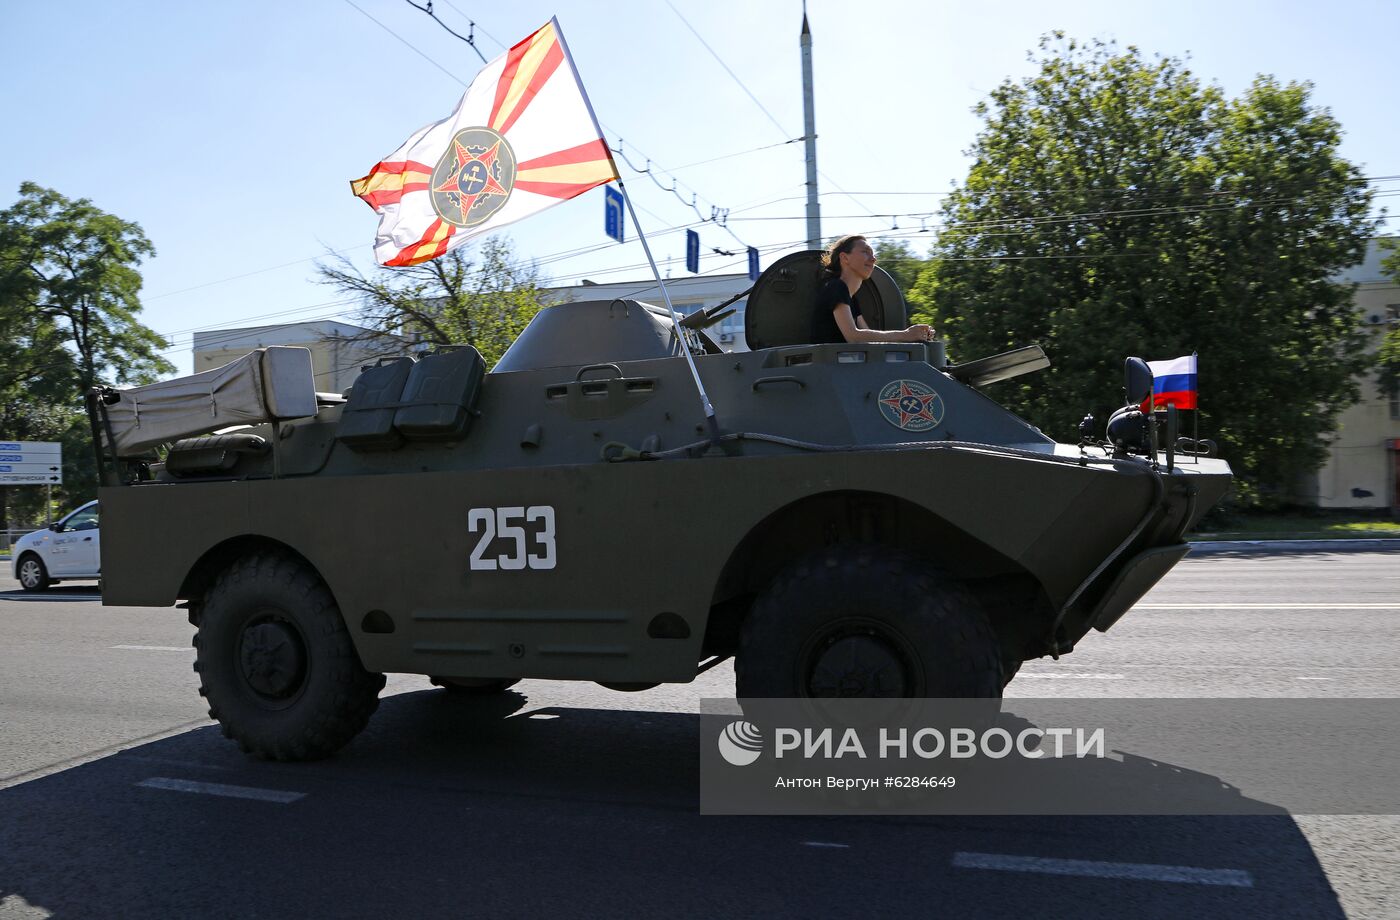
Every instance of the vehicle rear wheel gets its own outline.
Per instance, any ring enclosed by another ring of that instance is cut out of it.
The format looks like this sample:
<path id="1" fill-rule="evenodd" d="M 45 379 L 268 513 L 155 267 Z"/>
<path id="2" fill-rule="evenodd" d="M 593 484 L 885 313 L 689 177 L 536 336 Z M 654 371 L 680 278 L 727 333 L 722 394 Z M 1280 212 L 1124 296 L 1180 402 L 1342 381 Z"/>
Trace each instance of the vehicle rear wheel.
<path id="1" fill-rule="evenodd" d="M 32 553 L 26 553 L 20 560 L 18 570 L 19 580 L 23 589 L 30 592 L 42 591 L 48 588 L 52 582 L 43 561 L 36 555 Z"/>
<path id="2" fill-rule="evenodd" d="M 433 676 L 429 678 L 432 684 L 442 688 L 450 693 L 457 694 L 479 696 L 490 695 L 503 692 L 520 682 L 518 678 L 464 678 L 442 677 Z"/>
<path id="3" fill-rule="evenodd" d="M 736 664 L 736 691 L 739 698 L 828 697 L 1000 697 L 1003 684 L 1000 651 L 994 632 L 973 596 L 960 584 L 926 562 L 908 554 L 876 547 L 847 545 L 830 548 L 790 567 L 759 597 L 742 626 Z"/>
<path id="4" fill-rule="evenodd" d="M 220 574 L 204 598 L 194 641 L 202 695 L 208 699 L 210 716 L 220 722 L 225 736 L 236 740 L 244 751 L 277 760 L 310 760 L 328 756 L 345 745 L 364 728 L 376 707 L 385 676 L 364 670 L 334 599 L 324 581 L 306 563 L 284 554 L 269 552 L 241 558 Z"/>

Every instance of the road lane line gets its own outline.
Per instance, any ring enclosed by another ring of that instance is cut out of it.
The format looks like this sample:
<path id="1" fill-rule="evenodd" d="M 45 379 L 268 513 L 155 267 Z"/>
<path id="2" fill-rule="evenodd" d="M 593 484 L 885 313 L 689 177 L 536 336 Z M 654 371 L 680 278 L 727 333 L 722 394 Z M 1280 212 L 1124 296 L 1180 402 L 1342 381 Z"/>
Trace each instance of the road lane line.
<path id="1" fill-rule="evenodd" d="M 824 848 L 850 848 L 850 845 L 830 842 L 808 841 L 804 841 L 802 845 L 811 847 Z"/>
<path id="2" fill-rule="evenodd" d="M 1320 665 L 1298 666 L 1268 664 L 1250 665 L 1208 664 L 1183 664 L 1174 662 L 1167 664 L 1142 664 L 1120 663 L 1116 667 L 1128 669 L 1210 670 L 1244 670 L 1248 671 L 1263 670 L 1302 670 L 1315 671 L 1319 670 L 1338 671 L 1400 671 L 1400 667 L 1394 666 L 1328 666 Z"/>
<path id="3" fill-rule="evenodd" d="M 193 647 L 187 646 L 176 647 L 160 646 L 130 645 L 118 645 L 109 647 L 113 649 L 128 650 L 172 651 L 175 652 L 188 652 L 193 651 Z"/>
<path id="4" fill-rule="evenodd" d="M 1136 604 L 1133 609 L 1154 610 L 1400 610 L 1400 604 L 1370 604 L 1348 603 L 1315 604 L 1267 603 L 1245 603 L 1225 604 L 1200 603 L 1196 604 Z"/>
<path id="5" fill-rule="evenodd" d="M 213 783 L 200 782 L 162 777 L 152 777 L 136 784 L 140 787 L 244 799 L 259 800 L 287 804 L 305 797 L 304 793 Z"/>
<path id="6" fill-rule="evenodd" d="M 953 855 L 952 865 L 958 868 L 980 869 L 1101 878 L 1143 880 L 1178 883 L 1253 888 L 1254 882 L 1248 871 L 1232 869 L 1205 869 L 1187 866 L 1114 862 L 1019 856 L 958 851 Z"/>
<path id="7" fill-rule="evenodd" d="M 1017 679 L 1031 678 L 1036 679 L 1124 679 L 1125 675 L 1114 673 L 1062 673 L 1052 672 L 1022 671 L 1017 675 Z"/>

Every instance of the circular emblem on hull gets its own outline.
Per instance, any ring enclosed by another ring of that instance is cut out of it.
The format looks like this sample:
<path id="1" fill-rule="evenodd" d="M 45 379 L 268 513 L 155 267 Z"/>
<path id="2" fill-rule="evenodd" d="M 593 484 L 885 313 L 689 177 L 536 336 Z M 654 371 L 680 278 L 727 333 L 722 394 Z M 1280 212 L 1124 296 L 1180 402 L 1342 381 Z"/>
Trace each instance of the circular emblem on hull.
<path id="1" fill-rule="evenodd" d="M 454 136 L 447 150 L 435 166 L 430 180 L 431 198 L 435 212 L 444 220 L 458 227 L 468 228 L 479 225 L 497 213 L 510 197 L 516 173 L 516 159 L 512 148 L 503 136 L 489 128 L 481 126 L 463 129 Z"/>
<path id="2" fill-rule="evenodd" d="M 900 429 L 915 432 L 927 431 L 937 426 L 943 418 L 944 404 L 939 394 L 926 384 L 916 380 L 902 379 L 890 382 L 881 389 L 879 396 L 879 408 L 886 421 Z"/>

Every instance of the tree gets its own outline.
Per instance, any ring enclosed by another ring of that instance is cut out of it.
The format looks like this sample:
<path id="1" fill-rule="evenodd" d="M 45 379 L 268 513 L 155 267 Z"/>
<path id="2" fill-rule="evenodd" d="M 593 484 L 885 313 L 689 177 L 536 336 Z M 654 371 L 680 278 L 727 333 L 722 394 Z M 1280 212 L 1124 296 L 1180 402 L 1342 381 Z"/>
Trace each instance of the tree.
<path id="1" fill-rule="evenodd" d="M 1096 42 L 1083 46 L 1058 34 L 1042 39 L 1038 73 L 1018 83 L 1007 80 L 976 111 L 986 122 L 969 152 L 974 161 L 965 184 L 946 200 L 934 274 L 924 286 L 934 299 L 933 317 L 963 360 L 1038 341 L 1055 362 L 1051 370 L 1000 387 L 998 397 L 1048 430 L 1067 438 L 1087 408 L 1100 418 L 1121 402 L 1122 357 L 1166 358 L 1200 352 L 1201 431 L 1216 439 L 1237 473 L 1237 495 L 1247 504 L 1285 501 L 1300 475 L 1318 468 L 1337 417 L 1359 394 L 1356 375 L 1367 365 L 1350 286 L 1333 282 L 1335 272 L 1359 261 L 1375 223 L 1366 217 L 1371 197 L 1358 169 L 1337 154 L 1342 129 L 1330 113 L 1309 103 L 1310 86 L 1260 76 L 1237 100 L 1199 82 L 1177 58 L 1145 59 L 1137 49 Z"/>
<path id="2" fill-rule="evenodd" d="M 0 212 L 0 435 L 15 440 L 61 441 L 64 446 L 64 486 L 58 490 L 61 501 L 87 500 L 96 490 L 96 471 L 83 406 L 83 393 L 96 383 L 141 384 L 174 369 L 159 353 L 167 341 L 135 319 L 141 310 L 139 262 L 155 252 L 139 226 L 98 209 L 88 199 L 70 200 L 59 193 L 25 181 L 16 204 Z M 32 521 L 41 499 L 36 489 L 10 489 L 0 500 L 0 527 L 6 526 L 11 509 L 21 518 Z"/>
<path id="3" fill-rule="evenodd" d="M 1394 322 L 1382 340 L 1376 358 L 1379 384 L 1382 394 L 1392 399 L 1400 394 L 1400 322 Z M 1382 261 L 1382 269 L 1400 284 L 1400 238 L 1381 241 L 1381 245 L 1391 253 Z"/>
<path id="4" fill-rule="evenodd" d="M 489 237 L 474 251 L 462 246 L 439 258 L 410 267 L 378 268 L 368 277 L 343 256 L 317 266 L 320 282 L 360 300 L 359 321 L 379 336 L 413 333 L 434 344 L 471 344 L 480 351 L 488 368 L 494 364 L 545 303 L 537 265 L 515 259 L 509 238 Z"/>
<path id="5" fill-rule="evenodd" d="M 0 213 L 0 252 L 4 252 L 8 289 L 20 293 L 15 301 L 7 301 L 7 309 L 50 323 L 63 332 L 75 354 L 76 383 L 79 393 L 100 382 L 122 384 L 147 382 L 175 368 L 159 354 L 169 343 L 135 319 L 141 310 L 139 296 L 142 280 L 137 265 L 155 251 L 138 225 L 97 209 L 88 199 L 70 200 L 55 191 L 27 182 L 21 185 L 19 202 Z"/>

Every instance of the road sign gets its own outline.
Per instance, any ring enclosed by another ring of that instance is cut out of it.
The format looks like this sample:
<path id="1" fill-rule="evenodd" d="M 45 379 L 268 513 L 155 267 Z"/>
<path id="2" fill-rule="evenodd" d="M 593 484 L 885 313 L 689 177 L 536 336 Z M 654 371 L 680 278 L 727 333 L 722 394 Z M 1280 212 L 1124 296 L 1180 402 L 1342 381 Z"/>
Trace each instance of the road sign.
<path id="1" fill-rule="evenodd" d="M 61 455 L 62 447 L 61 442 L 46 442 L 6 441 L 0 440 L 0 454 L 7 454 L 20 453 L 36 456 Z"/>
<path id="2" fill-rule="evenodd" d="M 605 199 L 605 234 L 620 243 L 624 242 L 625 232 L 624 209 L 624 200 L 621 192 L 609 185 L 604 187 Z"/>
<path id="3" fill-rule="evenodd" d="M 748 279 L 755 282 L 758 278 L 760 273 L 759 266 L 759 251 L 753 247 L 748 247 L 747 251 L 748 265 Z"/>
<path id="4" fill-rule="evenodd" d="M 0 441 L 0 485 L 47 484 L 58 484 L 62 482 L 62 450 L 60 442 Z"/>
<path id="5" fill-rule="evenodd" d="M 700 244 L 698 232 L 691 230 L 686 230 L 686 266 L 687 270 L 693 273 L 699 273 L 699 252 Z"/>

